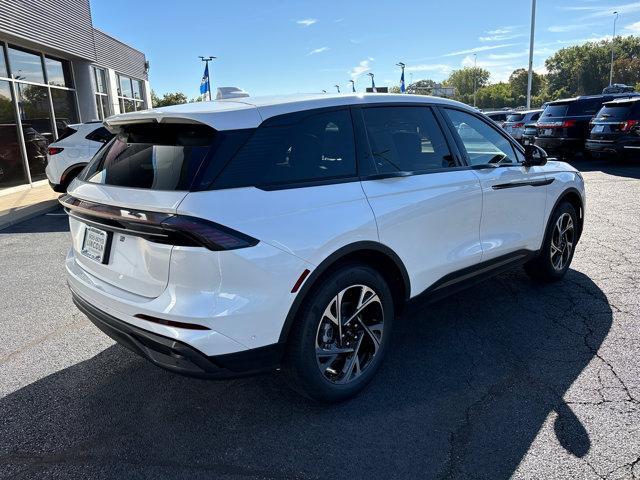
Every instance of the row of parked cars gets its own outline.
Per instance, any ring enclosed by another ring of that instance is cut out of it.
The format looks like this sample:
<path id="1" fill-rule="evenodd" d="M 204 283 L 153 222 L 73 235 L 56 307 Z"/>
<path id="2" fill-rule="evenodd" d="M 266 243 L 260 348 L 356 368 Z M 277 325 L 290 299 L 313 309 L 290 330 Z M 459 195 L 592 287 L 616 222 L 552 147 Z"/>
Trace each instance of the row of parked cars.
<path id="1" fill-rule="evenodd" d="M 618 158 L 634 158 L 640 154 L 640 93 L 630 93 L 583 96 L 546 103 L 543 109 L 514 112 L 507 112 L 504 121 L 497 114 L 504 116 L 506 112 L 487 112 L 488 116 L 498 123 L 514 138 L 524 145 L 534 144 L 542 148 L 550 154 L 563 159 L 570 158 L 579 153 L 588 158 L 595 158 L 613 155 Z"/>

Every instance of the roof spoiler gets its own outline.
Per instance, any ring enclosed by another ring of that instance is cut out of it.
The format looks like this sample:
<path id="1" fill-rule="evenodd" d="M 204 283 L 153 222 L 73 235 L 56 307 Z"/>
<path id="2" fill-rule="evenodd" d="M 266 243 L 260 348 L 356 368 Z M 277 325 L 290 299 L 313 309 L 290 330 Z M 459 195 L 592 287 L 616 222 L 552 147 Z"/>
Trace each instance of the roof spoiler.
<path id="1" fill-rule="evenodd" d="M 235 98 L 242 98 L 249 97 L 249 93 L 237 87 L 218 87 L 217 89 L 216 100 L 221 100 Z"/>

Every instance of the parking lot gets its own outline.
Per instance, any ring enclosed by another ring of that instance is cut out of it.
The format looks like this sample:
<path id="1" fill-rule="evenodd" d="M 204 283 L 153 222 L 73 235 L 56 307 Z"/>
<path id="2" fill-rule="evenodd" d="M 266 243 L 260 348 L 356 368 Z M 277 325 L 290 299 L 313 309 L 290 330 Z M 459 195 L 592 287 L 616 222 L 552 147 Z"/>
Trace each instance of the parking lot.
<path id="1" fill-rule="evenodd" d="M 363 393 L 348 403 L 328 407 L 310 403 L 288 389 L 278 374 L 220 382 L 196 380 L 166 373 L 114 343 L 94 327 L 72 304 L 65 282 L 63 261 L 69 243 L 66 216 L 60 210 L 0 232 L 0 307 L 3 337 L 0 348 L 0 477 L 5 478 L 279 478 L 557 479 L 640 479 L 640 260 L 640 164 L 576 161 L 586 180 L 588 199 L 586 227 L 568 276 L 556 285 L 538 286 L 520 271 L 506 274 L 433 305 L 413 305 L 398 323 L 392 349 L 380 373 Z"/>

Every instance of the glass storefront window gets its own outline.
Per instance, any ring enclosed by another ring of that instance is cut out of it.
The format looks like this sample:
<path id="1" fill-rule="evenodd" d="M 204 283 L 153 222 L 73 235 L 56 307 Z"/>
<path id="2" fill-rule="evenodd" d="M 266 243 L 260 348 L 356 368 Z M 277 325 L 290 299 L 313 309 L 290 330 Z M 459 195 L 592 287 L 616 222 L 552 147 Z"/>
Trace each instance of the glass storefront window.
<path id="1" fill-rule="evenodd" d="M 136 110 L 143 110 L 145 109 L 144 102 L 142 101 L 136 101 Z"/>
<path id="2" fill-rule="evenodd" d="M 133 100 L 123 99 L 121 99 L 121 108 L 124 113 L 134 112 L 135 110 L 135 104 Z"/>
<path id="3" fill-rule="evenodd" d="M 4 50 L 4 46 L 0 44 L 0 76 L 4 77 L 8 77 L 8 71 L 6 65 Z"/>
<path id="4" fill-rule="evenodd" d="M 94 73 L 95 91 L 99 93 L 107 93 L 106 82 L 106 77 L 105 70 L 100 68 L 93 67 Z"/>
<path id="5" fill-rule="evenodd" d="M 50 85 L 68 87 L 70 88 L 74 85 L 72 85 L 70 68 L 68 62 L 65 62 L 51 58 L 45 57 L 45 61 L 48 83 Z"/>
<path id="6" fill-rule="evenodd" d="M 8 187 L 26 183 L 27 179 L 20 150 L 20 142 L 18 134 L 14 108 L 11 91 L 11 87 L 8 81 L 0 81 L 0 188 Z"/>
<path id="7" fill-rule="evenodd" d="M 14 78 L 18 80 L 22 80 L 39 83 L 44 83 L 44 76 L 41 59 L 40 55 L 13 48 L 8 48 L 8 55 L 9 65 Z"/>
<path id="8" fill-rule="evenodd" d="M 138 80 L 132 80 L 133 88 L 133 98 L 137 99 L 138 100 L 142 100 L 142 82 Z"/>
<path id="9" fill-rule="evenodd" d="M 54 137 L 49 108 L 48 87 L 24 84 L 17 82 L 15 84 L 18 96 L 18 105 L 25 139 L 29 169 L 33 181 L 45 179 L 46 153 L 48 144 L 52 142 Z"/>
<path id="10" fill-rule="evenodd" d="M 68 125 L 78 123 L 78 118 L 76 110 L 75 99 L 74 92 L 67 90 L 55 89 L 51 89 L 52 100 L 56 121 L 56 125 L 59 135 L 65 130 Z"/>
<path id="11" fill-rule="evenodd" d="M 128 77 L 122 76 L 118 76 L 119 78 L 119 94 L 120 96 L 132 98 L 133 96 L 132 88 L 131 83 L 131 79 Z"/>

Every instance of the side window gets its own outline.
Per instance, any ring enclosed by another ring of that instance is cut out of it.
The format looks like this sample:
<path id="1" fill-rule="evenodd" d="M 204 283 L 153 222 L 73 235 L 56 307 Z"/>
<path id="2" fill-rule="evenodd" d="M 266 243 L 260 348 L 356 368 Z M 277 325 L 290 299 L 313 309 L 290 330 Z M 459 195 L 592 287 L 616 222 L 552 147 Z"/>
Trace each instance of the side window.
<path id="1" fill-rule="evenodd" d="M 530 120 L 530 122 L 534 122 L 538 120 L 540 117 L 540 113 L 537 113 L 533 114 Z"/>
<path id="2" fill-rule="evenodd" d="M 509 164 L 517 163 L 517 161 L 512 144 L 494 128 L 484 121 L 473 115 L 462 111 L 445 108 L 444 111 L 452 123 L 466 151 L 468 159 L 470 165 L 484 165 L 492 163 Z"/>
<path id="3" fill-rule="evenodd" d="M 431 110 L 427 107 L 377 107 L 363 108 L 364 121 L 371 150 L 376 168 L 379 173 L 386 173 L 398 171 L 417 172 L 446 168 L 455 166 L 444 137 Z"/>
<path id="4" fill-rule="evenodd" d="M 259 127 L 243 147 L 232 159 L 215 181 L 215 187 L 228 188 L 248 186 L 282 184 L 342 178 L 356 176 L 355 146 L 353 128 L 350 114 L 347 109 L 312 114 L 287 125 L 286 118 L 281 118 L 277 125 Z M 292 120 L 300 115 L 292 115 Z"/>
<path id="5" fill-rule="evenodd" d="M 104 127 L 100 127 L 87 135 L 85 138 L 94 141 L 102 143 L 106 143 L 112 139 L 115 136 Z"/>

